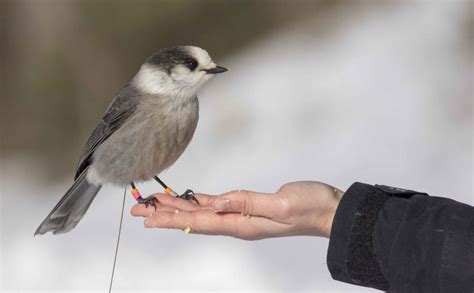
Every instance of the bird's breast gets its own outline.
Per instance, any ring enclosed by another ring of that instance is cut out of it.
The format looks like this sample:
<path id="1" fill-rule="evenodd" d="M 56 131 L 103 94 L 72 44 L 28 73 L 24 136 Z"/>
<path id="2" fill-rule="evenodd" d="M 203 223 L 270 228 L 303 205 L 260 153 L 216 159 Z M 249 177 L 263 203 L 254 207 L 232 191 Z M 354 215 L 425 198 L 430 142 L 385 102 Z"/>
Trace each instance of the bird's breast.
<path id="1" fill-rule="evenodd" d="M 184 151 L 191 140 L 197 125 L 199 112 L 199 106 L 197 97 L 191 98 L 180 103 L 151 97 L 147 97 L 142 101 L 133 115 L 105 142 L 101 146 L 94 155 L 93 166 L 105 183 L 114 183 L 120 185 L 125 185 L 131 182 L 145 181 L 150 179 L 172 165 Z"/>
<path id="2" fill-rule="evenodd" d="M 159 172 L 153 171 L 154 175 L 173 164 L 184 151 L 191 140 L 197 125 L 198 119 L 198 105 L 197 98 L 188 102 L 176 105 L 169 105 L 165 111 L 150 111 L 148 118 L 147 127 L 145 127 L 142 135 L 147 137 L 151 136 L 146 147 L 150 150 L 148 152 L 153 158 L 153 168 L 157 168 Z"/>

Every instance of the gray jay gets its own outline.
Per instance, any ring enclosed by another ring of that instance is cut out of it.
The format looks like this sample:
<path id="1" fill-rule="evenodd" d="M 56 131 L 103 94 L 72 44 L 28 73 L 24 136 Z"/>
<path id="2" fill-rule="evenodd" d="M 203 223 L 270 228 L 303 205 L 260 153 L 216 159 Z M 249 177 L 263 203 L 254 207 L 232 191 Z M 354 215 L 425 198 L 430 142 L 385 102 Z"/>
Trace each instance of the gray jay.
<path id="1" fill-rule="evenodd" d="M 190 189 L 180 196 L 166 185 L 157 175 L 176 161 L 184 151 L 193 136 L 198 120 L 199 105 L 196 93 L 200 87 L 214 75 L 228 70 L 216 65 L 205 50 L 192 46 L 180 46 L 160 50 L 151 55 L 140 68 L 135 77 L 116 94 L 102 119 L 92 133 L 83 150 L 75 175 L 74 183 L 36 230 L 35 235 L 44 234 L 50 231 L 54 234 L 67 232 L 74 228 L 85 214 L 103 184 L 114 184 L 120 186 L 131 185 L 133 195 L 138 202 L 155 206 L 156 199 L 151 196 L 143 199 L 133 183 L 149 180 L 153 178 L 161 184 L 167 193 L 186 199 L 196 201 Z"/>

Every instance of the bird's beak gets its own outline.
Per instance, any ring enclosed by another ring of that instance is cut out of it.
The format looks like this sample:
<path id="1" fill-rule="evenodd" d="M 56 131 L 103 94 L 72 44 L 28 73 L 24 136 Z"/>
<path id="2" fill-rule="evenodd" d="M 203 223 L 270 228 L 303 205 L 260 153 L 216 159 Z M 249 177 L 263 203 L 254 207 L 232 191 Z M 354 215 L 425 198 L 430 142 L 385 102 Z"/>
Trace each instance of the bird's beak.
<path id="1" fill-rule="evenodd" d="M 229 70 L 225 68 L 220 66 L 216 66 L 216 67 L 208 69 L 202 69 L 202 71 L 204 71 L 208 74 L 217 74 L 222 73 L 227 71 Z"/>

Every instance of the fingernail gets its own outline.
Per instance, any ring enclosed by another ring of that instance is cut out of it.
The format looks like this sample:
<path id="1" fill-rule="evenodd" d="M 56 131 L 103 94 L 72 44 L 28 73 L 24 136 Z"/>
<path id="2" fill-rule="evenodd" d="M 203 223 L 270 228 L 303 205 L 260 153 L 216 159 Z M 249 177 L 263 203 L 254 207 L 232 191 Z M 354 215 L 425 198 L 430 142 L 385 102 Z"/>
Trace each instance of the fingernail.
<path id="1" fill-rule="evenodd" d="M 228 199 L 216 199 L 213 204 L 213 207 L 216 212 L 222 212 L 228 210 L 228 209 L 230 205 L 230 200 Z"/>

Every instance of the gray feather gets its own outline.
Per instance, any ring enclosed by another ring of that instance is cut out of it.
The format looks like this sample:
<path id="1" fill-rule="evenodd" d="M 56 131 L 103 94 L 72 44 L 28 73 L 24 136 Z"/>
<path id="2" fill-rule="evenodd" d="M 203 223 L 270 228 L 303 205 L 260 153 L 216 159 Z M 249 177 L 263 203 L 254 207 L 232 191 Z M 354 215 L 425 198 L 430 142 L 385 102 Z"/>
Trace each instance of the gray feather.
<path id="1" fill-rule="evenodd" d="M 150 179 L 172 165 L 184 151 L 192 138 L 199 118 L 199 103 L 196 95 L 182 100 L 171 97 L 156 95 L 143 95 L 135 111 L 127 120 L 124 125 L 99 146 L 94 152 L 91 166 L 89 170 L 91 182 L 98 182 L 99 184 L 110 183 L 123 186 L 133 182 L 142 182 Z M 94 180 L 94 174 L 98 175 L 99 180 Z"/>
<path id="2" fill-rule="evenodd" d="M 101 121 L 96 127 L 90 136 L 82 152 L 76 172 L 75 179 L 92 163 L 92 155 L 99 145 L 100 145 L 117 130 L 122 126 L 125 122 L 134 112 L 140 100 L 140 93 L 130 82 L 117 94 L 111 103 Z"/>
<path id="3" fill-rule="evenodd" d="M 37 229 L 35 235 L 41 235 L 51 231 L 55 234 L 68 232 L 76 226 L 85 214 L 101 187 L 102 186 L 91 185 L 86 179 L 87 170 L 85 170 L 76 180 L 69 190 L 65 194 L 54 208 Z"/>

